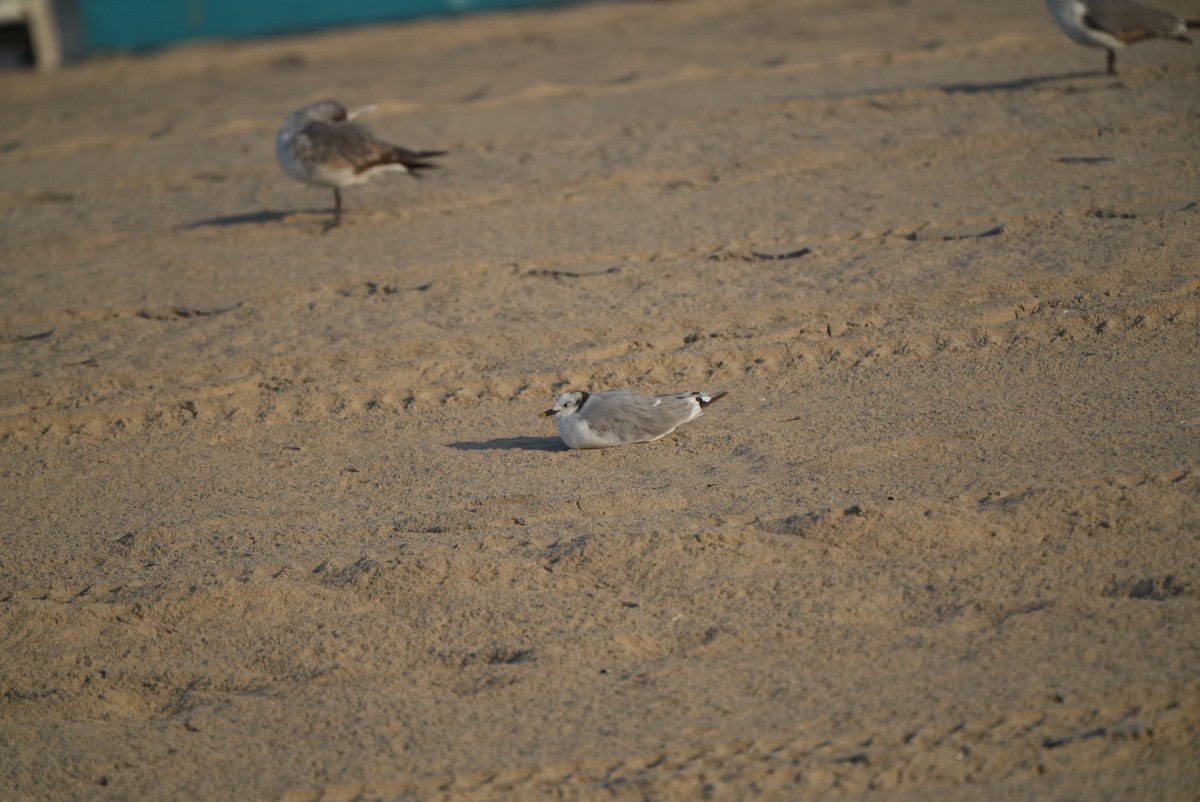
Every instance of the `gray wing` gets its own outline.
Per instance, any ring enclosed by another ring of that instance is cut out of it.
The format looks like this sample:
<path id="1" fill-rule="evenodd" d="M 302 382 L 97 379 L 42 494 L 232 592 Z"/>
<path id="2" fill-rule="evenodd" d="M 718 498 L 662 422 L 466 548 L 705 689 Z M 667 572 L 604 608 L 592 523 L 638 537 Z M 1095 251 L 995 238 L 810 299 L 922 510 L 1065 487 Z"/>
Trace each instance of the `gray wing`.
<path id="1" fill-rule="evenodd" d="M 382 164 L 400 164 L 413 171 L 434 166 L 422 160 L 444 154 L 439 151 L 428 151 L 416 152 L 376 139 L 365 127 L 352 123 L 331 123 L 312 121 L 302 129 L 297 140 L 297 149 L 306 160 L 349 167 L 357 173 Z"/>
<path id="2" fill-rule="evenodd" d="M 1180 19 L 1174 14 L 1127 0 L 1089 0 L 1083 22 L 1088 27 L 1108 33 L 1123 42 L 1132 43 L 1146 38 L 1179 36 Z"/>
<path id="3" fill-rule="evenodd" d="M 689 419 L 695 409 L 695 403 L 687 394 L 679 395 L 653 396 L 633 393 L 627 390 L 614 390 L 591 395 L 585 404 L 581 415 L 597 433 L 614 433 L 624 442 L 636 442 L 654 439 L 670 432 L 681 423 Z"/>

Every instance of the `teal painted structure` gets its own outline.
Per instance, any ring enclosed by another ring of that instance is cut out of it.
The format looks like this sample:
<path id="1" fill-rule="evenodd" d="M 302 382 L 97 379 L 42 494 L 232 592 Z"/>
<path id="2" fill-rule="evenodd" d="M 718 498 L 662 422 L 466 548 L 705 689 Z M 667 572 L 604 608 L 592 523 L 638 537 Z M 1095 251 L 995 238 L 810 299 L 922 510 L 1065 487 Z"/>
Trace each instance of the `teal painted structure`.
<path id="1" fill-rule="evenodd" d="M 85 46 L 90 51 L 149 49 L 185 39 L 247 37 L 307 31 L 324 28 L 516 7 L 562 5 L 571 0 L 342 0 L 281 0 L 277 2 L 248 0 L 77 0 Z"/>

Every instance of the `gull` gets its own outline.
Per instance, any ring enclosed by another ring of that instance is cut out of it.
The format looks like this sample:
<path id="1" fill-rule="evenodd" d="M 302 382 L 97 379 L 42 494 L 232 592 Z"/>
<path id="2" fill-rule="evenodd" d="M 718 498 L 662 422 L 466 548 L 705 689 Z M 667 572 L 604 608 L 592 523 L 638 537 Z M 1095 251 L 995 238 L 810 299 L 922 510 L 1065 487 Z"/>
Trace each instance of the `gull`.
<path id="1" fill-rule="evenodd" d="M 595 393 L 572 391 L 559 396 L 554 407 L 541 413 L 542 417 L 556 416 L 559 435 L 567 446 L 572 449 L 599 448 L 654 441 L 672 432 L 680 425 L 701 415 L 708 405 L 726 396 L 726 390 L 715 393 L 692 392 L 658 395 L 638 394 L 624 388 Z"/>
<path id="2" fill-rule="evenodd" d="M 1158 38 L 1192 43 L 1187 29 L 1200 27 L 1200 20 L 1186 20 L 1170 12 L 1146 6 L 1132 0 L 1045 0 L 1046 7 L 1067 36 L 1080 44 L 1105 48 L 1107 52 L 1107 75 L 1116 75 L 1116 50 L 1143 40 Z"/>
<path id="3" fill-rule="evenodd" d="M 316 186 L 332 188 L 335 202 L 334 219 L 323 228 L 325 232 L 339 225 L 342 205 L 340 188 L 364 183 L 379 174 L 390 172 L 410 173 L 416 178 L 421 170 L 438 166 L 425 160 L 444 155 L 444 151 L 414 151 L 377 139 L 363 126 L 353 121 L 356 117 L 373 110 L 375 106 L 365 106 L 349 112 L 337 101 L 323 100 L 306 106 L 289 115 L 278 132 L 275 144 L 276 158 L 286 173 L 297 180 Z"/>

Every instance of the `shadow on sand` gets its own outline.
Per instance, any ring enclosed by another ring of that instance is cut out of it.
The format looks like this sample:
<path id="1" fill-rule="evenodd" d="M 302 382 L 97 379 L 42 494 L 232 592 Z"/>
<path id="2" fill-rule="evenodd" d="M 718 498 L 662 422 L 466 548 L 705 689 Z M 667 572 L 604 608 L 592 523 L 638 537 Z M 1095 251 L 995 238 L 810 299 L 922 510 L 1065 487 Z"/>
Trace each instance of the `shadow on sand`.
<path id="1" fill-rule="evenodd" d="M 524 437 L 500 438 L 484 441 L 462 441 L 449 443 L 450 447 L 459 450 L 520 450 L 554 452 L 568 450 L 559 437 Z"/>
<path id="2" fill-rule="evenodd" d="M 837 91 L 784 97 L 778 98 L 785 101 L 804 100 L 835 101 L 839 100 L 878 99 L 915 90 L 935 90 L 951 94 L 958 93 L 966 94 L 996 92 L 1019 91 L 1042 85 L 1051 85 L 1081 79 L 1092 79 L 1109 77 L 1102 71 L 1077 71 L 1066 73 L 1031 76 L 1007 80 L 937 84 L 896 85 L 858 88 L 848 91 Z M 1084 89 L 1068 84 L 1062 89 L 1067 92 L 1100 91 L 1119 88 L 1124 85 L 1118 80 L 1089 85 Z"/>
<path id="3" fill-rule="evenodd" d="M 253 225 L 277 222 L 296 215 L 309 214 L 331 214 L 331 209 L 295 209 L 286 211 L 266 210 L 241 214 L 219 216 L 180 225 L 179 228 L 188 230 L 205 227 L 226 227 L 240 225 Z"/>
<path id="4" fill-rule="evenodd" d="M 1103 70 L 1083 72 L 1079 71 L 1061 74 L 1033 76 L 1005 81 L 985 82 L 967 82 L 937 85 L 936 88 L 948 93 L 965 93 L 965 94 L 1002 91 L 1017 91 L 1044 84 L 1088 78 L 1103 78 L 1108 76 Z"/>

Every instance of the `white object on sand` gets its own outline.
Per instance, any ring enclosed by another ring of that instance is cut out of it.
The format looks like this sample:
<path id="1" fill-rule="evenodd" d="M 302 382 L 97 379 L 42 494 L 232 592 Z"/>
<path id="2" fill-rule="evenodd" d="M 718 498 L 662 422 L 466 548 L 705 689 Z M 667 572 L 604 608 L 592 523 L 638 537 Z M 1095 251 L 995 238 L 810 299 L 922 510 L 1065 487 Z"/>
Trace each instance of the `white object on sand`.
<path id="1" fill-rule="evenodd" d="M 1045 0 L 1046 7 L 1067 36 L 1080 44 L 1105 48 L 1107 52 L 1107 74 L 1116 75 L 1116 50 L 1132 43 L 1155 38 L 1168 39 L 1191 43 L 1187 32 L 1189 28 L 1200 27 L 1200 20 L 1185 20 L 1170 12 L 1146 6 L 1132 0 Z"/>
<path id="2" fill-rule="evenodd" d="M 543 417 L 556 416 L 559 435 L 567 446 L 574 449 L 598 448 L 654 441 L 674 431 L 678 426 L 699 416 L 708 405 L 724 397 L 727 393 L 686 392 L 661 395 L 645 395 L 621 389 L 594 393 L 575 391 L 560 395 L 554 407 L 542 413 Z"/>

